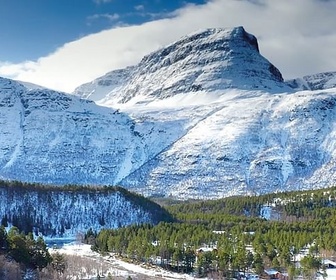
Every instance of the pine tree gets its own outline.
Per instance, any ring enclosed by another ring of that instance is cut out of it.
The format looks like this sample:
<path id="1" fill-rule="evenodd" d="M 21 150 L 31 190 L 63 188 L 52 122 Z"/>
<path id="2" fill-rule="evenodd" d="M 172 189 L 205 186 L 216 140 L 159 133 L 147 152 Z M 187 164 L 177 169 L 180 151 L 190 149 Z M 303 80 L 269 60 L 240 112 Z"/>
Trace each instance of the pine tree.
<path id="1" fill-rule="evenodd" d="M 67 265 L 66 262 L 65 256 L 57 252 L 53 255 L 52 266 L 54 270 L 56 270 L 59 275 L 63 274 L 65 270 Z"/>
<path id="2" fill-rule="evenodd" d="M 264 270 L 264 267 L 263 260 L 260 254 L 258 253 L 257 253 L 254 255 L 254 259 L 252 267 L 254 268 L 257 274 L 261 274 Z"/>
<path id="3" fill-rule="evenodd" d="M 0 251 L 5 250 L 7 250 L 8 246 L 7 239 L 7 233 L 5 227 L 2 225 L 0 228 Z"/>

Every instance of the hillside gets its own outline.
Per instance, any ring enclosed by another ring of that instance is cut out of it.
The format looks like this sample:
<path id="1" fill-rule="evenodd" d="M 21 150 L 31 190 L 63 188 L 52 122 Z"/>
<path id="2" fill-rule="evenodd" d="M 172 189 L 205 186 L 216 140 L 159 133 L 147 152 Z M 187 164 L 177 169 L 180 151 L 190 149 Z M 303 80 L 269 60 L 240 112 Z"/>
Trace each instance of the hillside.
<path id="1" fill-rule="evenodd" d="M 155 224 L 161 221 L 168 221 L 172 220 L 171 216 L 158 205 L 141 196 L 129 192 L 121 188 L 106 187 L 102 188 L 74 186 L 61 187 L 31 184 L 25 184 L 18 182 L 12 182 L 0 181 L 0 193 L 1 197 L 0 212 L 0 219 L 3 225 L 7 226 L 12 225 L 17 227 L 27 233 L 31 232 L 49 237 L 75 238 L 77 234 L 84 234 L 90 227 L 93 231 L 97 231 L 103 228 L 116 228 L 128 225 L 140 224 L 144 223 Z"/>

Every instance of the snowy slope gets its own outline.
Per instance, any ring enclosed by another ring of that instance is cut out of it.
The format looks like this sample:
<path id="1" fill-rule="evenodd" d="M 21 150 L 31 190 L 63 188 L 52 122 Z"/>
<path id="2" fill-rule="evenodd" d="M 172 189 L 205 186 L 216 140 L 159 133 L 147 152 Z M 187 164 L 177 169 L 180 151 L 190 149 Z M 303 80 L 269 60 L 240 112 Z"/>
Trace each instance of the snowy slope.
<path id="1" fill-rule="evenodd" d="M 212 198 L 240 194 L 244 195 L 248 194 L 331 186 L 336 180 L 335 171 L 335 120 L 336 90 L 325 92 L 304 92 L 277 94 L 272 94 L 260 92 L 229 90 L 224 92 L 215 102 L 204 105 L 190 106 L 182 109 L 191 119 L 195 112 L 203 112 L 204 118 L 188 130 L 185 136 L 172 144 L 169 148 L 122 181 L 122 185 L 150 195 L 166 194 L 176 197 L 187 197 Z M 175 119 L 178 103 L 170 109 L 170 117 Z M 134 107 L 127 110 L 138 110 Z M 149 107 L 147 114 L 151 114 Z"/>
<path id="2" fill-rule="evenodd" d="M 122 180 L 121 185 L 149 195 L 171 195 L 177 197 L 211 197 L 270 192 L 288 189 L 310 188 L 328 186 L 335 181 L 333 169 L 334 111 L 335 91 L 323 92 L 293 92 L 294 85 L 289 82 L 284 83 L 281 74 L 273 65 L 260 55 L 256 38 L 246 32 L 242 27 L 230 29 L 211 29 L 194 33 L 143 58 L 141 62 L 123 76 L 124 85 L 120 85 L 115 89 L 114 84 L 101 87 L 102 81 L 120 80 L 120 70 L 110 73 L 90 83 L 96 85 L 97 98 L 89 96 L 100 104 L 117 107 L 134 119 L 143 119 L 150 118 L 158 124 L 173 122 L 169 130 L 174 134 L 175 129 L 174 122 L 179 119 L 187 119 L 189 124 L 185 126 L 184 134 L 154 158 L 150 159 L 140 168 Z M 322 74 L 305 78 L 309 89 L 323 89 L 331 87 L 333 78 L 330 74 Z M 81 90 L 85 89 L 88 85 L 82 85 Z M 87 97 L 76 90 L 80 96 Z M 317 179 L 322 176 L 327 179 Z"/>
<path id="3" fill-rule="evenodd" d="M 82 85 L 75 89 L 74 95 L 78 96 L 85 99 L 89 99 L 94 101 L 98 101 L 104 98 L 112 91 L 119 91 L 122 86 L 127 83 L 131 76 L 132 70 L 133 72 L 133 67 L 128 67 L 124 69 L 115 70 L 91 82 Z"/>
<path id="4" fill-rule="evenodd" d="M 16 81 L 26 87 L 29 90 L 34 90 L 38 89 L 42 90 L 43 89 L 47 89 L 47 88 L 33 83 L 22 81 Z"/>

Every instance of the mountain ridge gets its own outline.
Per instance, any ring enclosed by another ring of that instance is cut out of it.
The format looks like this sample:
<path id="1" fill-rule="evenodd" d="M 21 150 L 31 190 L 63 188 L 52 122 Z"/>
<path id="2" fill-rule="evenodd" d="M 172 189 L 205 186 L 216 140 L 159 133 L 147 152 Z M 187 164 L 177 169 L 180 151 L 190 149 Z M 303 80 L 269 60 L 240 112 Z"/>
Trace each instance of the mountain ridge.
<path id="1" fill-rule="evenodd" d="M 316 90 L 331 89 L 336 87 L 336 71 L 332 72 L 324 72 L 311 75 L 307 75 L 301 78 L 297 78 L 286 81 L 287 84 L 291 87 L 296 90 Z"/>

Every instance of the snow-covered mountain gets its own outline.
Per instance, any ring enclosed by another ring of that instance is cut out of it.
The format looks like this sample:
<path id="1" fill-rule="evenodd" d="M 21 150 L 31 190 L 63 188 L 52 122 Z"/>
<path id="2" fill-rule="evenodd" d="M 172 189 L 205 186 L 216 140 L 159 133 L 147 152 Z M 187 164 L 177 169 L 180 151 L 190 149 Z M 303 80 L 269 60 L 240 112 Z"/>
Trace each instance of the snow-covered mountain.
<path id="1" fill-rule="evenodd" d="M 241 27 L 231 29 L 208 29 L 190 35 L 145 57 L 138 65 L 111 72 L 91 83 L 80 86 L 74 94 L 96 101 L 100 106 L 77 97 L 47 90 L 28 90 L 15 82 L 4 79 L 0 79 L 0 128 L 3 132 L 0 143 L 0 175 L 4 178 L 61 184 L 69 183 L 92 184 L 118 184 L 148 196 L 171 196 L 181 198 L 215 198 L 221 196 L 270 192 L 296 189 L 328 187 L 336 182 L 335 124 L 336 88 L 311 91 L 295 91 L 283 80 L 279 70 L 259 54 L 257 40 Z"/>
<path id="2" fill-rule="evenodd" d="M 336 72 L 323 72 L 325 73 L 320 73 L 313 75 L 309 75 L 305 76 L 302 78 L 298 78 L 290 80 L 287 81 L 287 84 L 291 87 L 296 90 L 321 90 L 325 89 L 336 88 Z"/>
<path id="3" fill-rule="evenodd" d="M 95 188 L 73 187 L 61 188 L 49 186 L 29 185 L 1 182 L 0 180 L 0 194 L 1 198 L 0 211 L 0 219 L 5 226 L 14 225 L 27 232 L 32 232 L 50 237 L 68 237 L 73 238 L 79 233 L 84 233 L 90 228 L 94 231 L 98 231 L 103 228 L 116 228 L 132 224 L 136 224 L 149 223 L 156 224 L 161 221 L 168 221 L 172 219 L 168 213 L 158 205 L 142 197 L 130 193 L 120 188 Z"/>
<path id="4" fill-rule="evenodd" d="M 252 35 L 246 32 L 242 26 L 231 29 L 207 29 L 189 35 L 167 46 L 144 57 L 138 65 L 124 69 L 113 71 L 94 81 L 80 86 L 74 91 L 75 95 L 93 100 L 106 105 L 115 105 L 119 103 L 125 103 L 135 98 L 137 102 L 145 98 L 147 102 L 152 99 L 162 99 L 179 94 L 183 94 L 192 92 L 222 90 L 229 88 L 250 89 L 258 89 L 272 91 L 283 91 L 289 88 L 283 82 L 282 76 L 279 70 L 260 54 L 257 39 Z"/>

